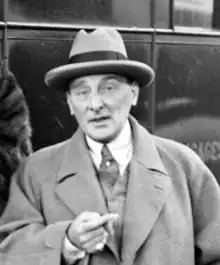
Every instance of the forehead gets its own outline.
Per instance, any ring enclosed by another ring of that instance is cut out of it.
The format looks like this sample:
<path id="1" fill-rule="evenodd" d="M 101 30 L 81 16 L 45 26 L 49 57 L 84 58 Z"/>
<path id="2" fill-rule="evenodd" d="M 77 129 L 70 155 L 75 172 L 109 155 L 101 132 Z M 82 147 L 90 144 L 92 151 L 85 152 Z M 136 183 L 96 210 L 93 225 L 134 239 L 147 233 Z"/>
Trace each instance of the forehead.
<path id="1" fill-rule="evenodd" d="M 87 84 L 98 84 L 103 81 L 112 80 L 110 79 L 115 79 L 120 82 L 122 82 L 126 81 L 126 79 L 125 77 L 113 74 L 104 74 L 102 75 L 90 75 L 77 78 L 71 81 L 69 87 L 70 89 L 76 87 Z"/>

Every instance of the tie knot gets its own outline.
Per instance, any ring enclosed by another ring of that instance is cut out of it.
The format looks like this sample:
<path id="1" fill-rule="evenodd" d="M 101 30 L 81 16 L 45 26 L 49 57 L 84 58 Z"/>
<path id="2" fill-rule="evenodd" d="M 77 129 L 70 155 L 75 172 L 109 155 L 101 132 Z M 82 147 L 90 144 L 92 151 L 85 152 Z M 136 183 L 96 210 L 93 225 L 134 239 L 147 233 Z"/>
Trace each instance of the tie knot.
<path id="1" fill-rule="evenodd" d="M 102 179 L 104 182 L 109 183 L 106 185 L 109 185 L 111 187 L 113 187 L 117 180 L 120 176 L 118 163 L 117 162 L 113 157 L 109 149 L 106 144 L 102 147 L 101 153 L 102 157 L 101 165 L 100 166 L 99 175 Z"/>
<path id="2" fill-rule="evenodd" d="M 111 152 L 110 151 L 106 144 L 104 144 L 101 151 L 102 160 L 107 161 L 109 161 L 114 160 L 114 159 Z"/>
<path id="3" fill-rule="evenodd" d="M 106 144 L 104 145 L 103 146 L 101 152 L 102 159 L 100 168 L 102 169 L 106 168 L 104 169 L 112 170 L 116 172 L 118 172 L 119 169 L 117 161 L 116 161 L 112 155 L 111 151 L 109 149 Z"/>

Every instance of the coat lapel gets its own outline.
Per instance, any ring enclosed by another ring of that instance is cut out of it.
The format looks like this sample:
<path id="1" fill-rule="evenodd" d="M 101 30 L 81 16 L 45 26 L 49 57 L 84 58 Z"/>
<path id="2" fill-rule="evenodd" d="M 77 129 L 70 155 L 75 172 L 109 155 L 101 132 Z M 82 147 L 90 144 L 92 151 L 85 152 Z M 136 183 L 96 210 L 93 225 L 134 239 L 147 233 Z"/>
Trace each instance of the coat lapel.
<path id="1" fill-rule="evenodd" d="M 170 192 L 171 182 L 169 178 L 152 139 L 148 132 L 140 126 L 132 119 L 131 120 L 133 133 L 134 149 L 134 156 L 131 163 L 130 170 L 130 174 L 126 201 L 125 205 L 124 224 L 122 244 L 122 259 L 126 265 L 132 264 L 135 257 L 135 254 L 147 238 L 154 226 Z"/>
<path id="2" fill-rule="evenodd" d="M 56 192 L 60 199 L 70 210 L 73 214 L 78 215 L 84 211 L 88 211 L 97 212 L 103 214 L 107 212 L 104 199 L 99 183 L 97 179 L 95 170 L 90 157 L 89 152 L 84 139 L 83 133 L 79 129 L 71 139 L 67 146 L 62 158 L 61 166 L 58 173 L 57 179 Z"/>
<path id="3" fill-rule="evenodd" d="M 55 192 L 59 198 L 73 214 L 75 217 L 84 211 L 96 212 L 102 214 L 109 212 L 106 207 L 105 200 L 101 188 L 97 178 L 95 169 L 91 160 L 87 146 L 82 132 L 79 129 L 73 136 L 70 140 L 63 155 L 61 165 L 57 177 L 57 183 Z M 107 244 L 117 259 L 119 259 L 117 250 L 115 245 L 112 239 L 108 240 Z"/>

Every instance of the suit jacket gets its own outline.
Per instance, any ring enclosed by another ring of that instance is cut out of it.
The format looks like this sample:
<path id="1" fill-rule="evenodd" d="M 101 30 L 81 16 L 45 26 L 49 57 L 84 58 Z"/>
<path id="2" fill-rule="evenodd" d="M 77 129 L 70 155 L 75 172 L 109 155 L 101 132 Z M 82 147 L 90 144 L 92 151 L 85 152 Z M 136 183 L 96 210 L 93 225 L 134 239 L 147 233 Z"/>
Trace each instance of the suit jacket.
<path id="1" fill-rule="evenodd" d="M 79 264 L 108 265 L 118 264 L 125 265 L 181 265 L 204 264 L 220 264 L 220 189 L 213 175 L 192 150 L 176 142 L 151 135 L 131 117 L 130 119 L 133 136 L 134 152 L 130 167 L 130 173 L 125 206 L 121 256 L 110 237 L 104 250 L 92 255 L 87 255 Z M 84 138 L 82 131 L 78 130 L 70 140 L 39 151 L 30 156 L 12 179 L 9 202 L 0 221 L 0 264 L 7 265 L 59 265 L 61 261 L 61 251 L 66 228 L 77 215 L 84 211 L 94 211 L 102 214 L 107 212 L 106 206 Z"/>

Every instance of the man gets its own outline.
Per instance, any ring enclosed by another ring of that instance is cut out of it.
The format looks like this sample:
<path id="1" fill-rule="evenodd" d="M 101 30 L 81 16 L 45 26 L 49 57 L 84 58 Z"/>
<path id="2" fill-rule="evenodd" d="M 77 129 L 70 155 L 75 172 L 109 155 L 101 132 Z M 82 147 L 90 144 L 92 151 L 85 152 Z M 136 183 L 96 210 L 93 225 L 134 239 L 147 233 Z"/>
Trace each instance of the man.
<path id="1" fill-rule="evenodd" d="M 47 85 L 65 92 L 71 115 L 74 115 L 80 127 L 70 140 L 41 150 L 30 156 L 14 177 L 11 186 L 10 199 L 0 223 L 0 242 L 1 264 L 7 265 L 22 264 L 47 264 L 51 265 L 66 264 L 88 264 L 165 265 L 220 264 L 220 189 L 212 174 L 193 151 L 178 143 L 151 135 L 129 114 L 131 107 L 137 104 L 139 89 L 150 84 L 154 77 L 153 70 L 145 64 L 128 59 L 123 41 L 116 29 L 102 28 L 89 33 L 82 31 L 78 33 L 71 49 L 68 64 L 57 67 L 46 74 L 45 81 Z"/>

